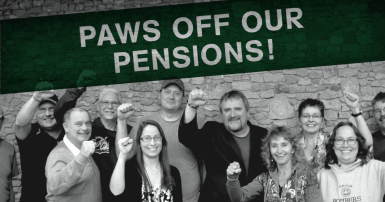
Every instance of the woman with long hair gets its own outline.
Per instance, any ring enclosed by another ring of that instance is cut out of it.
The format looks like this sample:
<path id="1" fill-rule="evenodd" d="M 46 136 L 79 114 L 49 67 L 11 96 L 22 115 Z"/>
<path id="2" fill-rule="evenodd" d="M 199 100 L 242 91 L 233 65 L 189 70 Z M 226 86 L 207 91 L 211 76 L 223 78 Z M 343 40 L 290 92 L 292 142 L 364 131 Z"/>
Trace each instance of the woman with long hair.
<path id="1" fill-rule="evenodd" d="M 312 167 L 318 170 L 323 166 L 325 159 L 326 152 L 325 147 L 326 144 L 330 135 L 330 134 L 322 131 L 322 128 L 325 124 L 325 107 L 323 102 L 317 99 L 312 99 L 310 98 L 303 101 L 299 104 L 298 111 L 298 115 L 301 129 L 301 133 L 298 140 L 299 146 L 303 151 L 305 155 L 305 160 L 309 163 L 311 163 Z M 370 131 L 366 124 L 361 111 L 359 103 L 359 99 L 357 95 L 347 92 L 343 92 L 345 103 L 350 110 L 352 115 L 355 119 L 358 128 L 363 135 L 366 140 L 365 147 L 371 146 L 373 142 L 373 139 Z"/>
<path id="2" fill-rule="evenodd" d="M 318 179 L 320 183 L 323 197 L 326 201 L 373 201 L 380 202 L 383 198 L 385 190 L 385 163 L 368 157 L 368 148 L 365 147 L 365 138 L 353 124 L 349 122 L 341 122 L 336 125 L 326 145 L 326 157 L 323 168 L 318 173 Z"/>
<path id="3" fill-rule="evenodd" d="M 316 201 L 322 201 L 316 174 L 310 169 L 300 164 L 300 160 L 304 157 L 302 151 L 298 149 L 296 142 L 296 136 L 291 133 L 289 129 L 283 126 L 273 126 L 269 131 L 267 136 L 263 139 L 261 155 L 267 168 L 269 171 L 258 176 L 250 183 L 247 185 L 241 188 L 238 177 L 241 172 L 239 163 L 235 162 L 230 164 L 227 170 L 227 189 L 232 202 L 249 201 L 253 199 L 258 195 L 264 195 L 264 202 L 274 202 L 278 201 L 293 202 Z"/>
<path id="4" fill-rule="evenodd" d="M 179 172 L 176 167 L 170 166 L 167 151 L 167 142 L 163 131 L 160 125 L 156 122 L 152 120 L 147 120 L 140 123 L 138 127 L 136 141 L 137 147 L 136 158 L 135 156 L 130 160 L 126 162 L 127 155 L 132 150 L 133 140 L 128 137 L 120 139 L 118 143 L 119 145 L 120 153 L 110 183 L 110 190 L 115 195 L 119 195 L 122 200 L 149 202 L 181 202 L 182 200 L 181 181 Z"/>

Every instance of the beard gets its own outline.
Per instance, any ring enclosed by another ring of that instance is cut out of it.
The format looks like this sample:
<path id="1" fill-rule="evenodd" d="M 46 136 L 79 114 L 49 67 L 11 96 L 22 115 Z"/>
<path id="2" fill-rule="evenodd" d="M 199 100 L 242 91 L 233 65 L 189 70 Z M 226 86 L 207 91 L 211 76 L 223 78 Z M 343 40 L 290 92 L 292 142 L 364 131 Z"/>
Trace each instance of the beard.
<path id="1" fill-rule="evenodd" d="M 236 117 L 232 118 L 230 118 L 227 122 L 227 129 L 231 132 L 238 132 L 242 130 L 243 128 L 242 122 L 241 119 L 242 118 Z"/>

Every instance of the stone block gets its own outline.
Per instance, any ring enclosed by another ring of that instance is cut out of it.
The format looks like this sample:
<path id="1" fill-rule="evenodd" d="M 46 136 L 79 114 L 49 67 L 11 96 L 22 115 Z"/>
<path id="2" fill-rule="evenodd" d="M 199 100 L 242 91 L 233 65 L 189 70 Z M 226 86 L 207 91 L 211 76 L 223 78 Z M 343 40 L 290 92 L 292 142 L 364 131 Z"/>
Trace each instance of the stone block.
<path id="1" fill-rule="evenodd" d="M 310 78 L 300 78 L 298 82 L 298 84 L 303 86 L 308 85 L 310 85 L 312 83 Z"/>
<path id="2" fill-rule="evenodd" d="M 290 118 L 295 117 L 295 113 L 293 108 L 290 104 L 286 95 L 282 94 L 279 94 L 274 97 L 274 98 L 270 100 L 270 110 L 269 117 L 272 119 L 286 119 Z"/>
<path id="3" fill-rule="evenodd" d="M 263 75 L 264 81 L 267 82 L 285 82 L 286 78 L 285 77 L 282 73 L 275 73 L 277 74 L 270 73 L 266 73 L 264 74 Z"/>
<path id="4" fill-rule="evenodd" d="M 258 73 L 250 75 L 251 81 L 254 82 L 260 83 L 264 82 L 263 76 L 260 74 L 256 74 Z"/>
<path id="5" fill-rule="evenodd" d="M 191 83 L 195 85 L 204 84 L 205 82 L 205 78 L 203 77 L 196 77 L 191 79 Z"/>
<path id="6" fill-rule="evenodd" d="M 358 73 L 357 69 L 349 68 L 345 68 L 343 69 L 339 69 L 338 71 L 338 75 L 341 77 L 345 77 L 350 78 L 348 77 L 356 76 Z"/>
<path id="7" fill-rule="evenodd" d="M 274 89 L 269 90 L 260 92 L 260 97 L 263 98 L 269 98 L 274 97 L 275 93 Z"/>
<path id="8" fill-rule="evenodd" d="M 249 81 L 235 81 L 232 83 L 232 87 L 233 89 L 242 90 L 250 90 L 252 87 L 252 83 Z"/>
<path id="9" fill-rule="evenodd" d="M 253 107 L 264 108 L 268 106 L 268 101 L 265 99 L 249 99 L 250 108 L 251 107 Z"/>

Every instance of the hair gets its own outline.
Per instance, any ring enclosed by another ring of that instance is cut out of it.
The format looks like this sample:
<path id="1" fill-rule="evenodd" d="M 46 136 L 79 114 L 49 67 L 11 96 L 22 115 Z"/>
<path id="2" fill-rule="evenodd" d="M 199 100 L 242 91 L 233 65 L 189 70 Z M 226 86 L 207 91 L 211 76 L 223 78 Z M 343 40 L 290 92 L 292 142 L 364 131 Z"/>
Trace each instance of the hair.
<path id="1" fill-rule="evenodd" d="M 88 112 L 89 111 L 84 110 L 86 109 L 78 108 L 73 108 L 69 109 L 64 115 L 64 119 L 63 121 L 64 123 L 68 123 L 68 122 L 70 119 L 72 113 L 75 112 L 85 112 L 89 115 L 87 116 L 90 116 Z"/>
<path id="2" fill-rule="evenodd" d="M 155 126 L 159 131 L 162 138 L 162 150 L 160 151 L 159 158 L 161 168 L 162 172 L 161 183 L 162 188 L 170 189 L 171 187 L 175 185 L 174 179 L 171 175 L 171 170 L 168 157 L 167 148 L 167 141 L 164 132 L 162 128 L 156 121 L 150 120 L 144 120 L 139 124 L 137 132 L 136 142 L 138 146 L 137 147 L 137 157 L 136 155 L 137 160 L 138 170 L 144 180 L 145 184 L 149 185 L 150 184 L 144 166 L 143 153 L 140 146 L 141 137 L 144 129 L 146 126 L 151 125 Z"/>
<path id="3" fill-rule="evenodd" d="M 117 95 L 118 99 L 118 100 L 121 104 L 122 100 L 120 93 L 117 89 L 108 87 L 104 88 L 103 88 L 100 93 L 99 95 L 99 99 L 98 97 L 99 101 L 104 95 L 108 93 L 112 93 L 116 95 Z"/>
<path id="4" fill-rule="evenodd" d="M 269 130 L 267 136 L 262 140 L 261 155 L 262 158 L 268 170 L 273 171 L 277 169 L 277 165 L 275 161 L 273 160 L 272 155 L 270 149 L 270 144 L 272 139 L 275 138 L 282 137 L 286 140 L 292 145 L 292 149 L 294 150 L 293 159 L 292 165 L 296 165 L 297 162 L 301 161 L 302 158 L 303 160 L 303 154 L 299 148 L 297 144 L 296 135 L 291 133 L 290 129 L 285 126 L 281 126 L 273 125 Z"/>
<path id="5" fill-rule="evenodd" d="M 369 151 L 368 149 L 364 147 L 365 143 L 365 139 L 355 126 L 350 122 L 339 122 L 334 128 L 331 136 L 328 141 L 326 145 L 326 157 L 324 165 L 325 169 L 330 169 L 330 168 L 329 164 L 338 164 L 338 160 L 334 150 L 334 142 L 336 138 L 336 133 L 338 129 L 344 126 L 348 126 L 352 128 L 357 138 L 358 147 L 357 160 L 359 157 L 362 161 L 361 166 L 367 163 L 368 162 L 367 157 Z"/>
<path id="6" fill-rule="evenodd" d="M 232 90 L 221 96 L 219 103 L 219 109 L 222 114 L 222 103 L 230 99 L 242 99 L 245 107 L 248 112 L 249 110 L 249 103 L 247 99 L 244 94 L 240 91 L 236 90 Z"/>
<path id="7" fill-rule="evenodd" d="M 374 110 L 374 105 L 379 101 L 380 101 L 384 103 L 385 103 L 385 92 L 379 92 L 374 98 L 371 103 Z"/>
<path id="8" fill-rule="evenodd" d="M 321 117 L 324 118 L 324 111 L 325 107 L 322 101 L 321 101 L 317 99 L 308 98 L 308 99 L 303 100 L 300 104 L 298 108 L 298 117 L 301 117 L 303 110 L 308 107 L 315 107 L 319 108 L 319 109 L 321 113 Z"/>

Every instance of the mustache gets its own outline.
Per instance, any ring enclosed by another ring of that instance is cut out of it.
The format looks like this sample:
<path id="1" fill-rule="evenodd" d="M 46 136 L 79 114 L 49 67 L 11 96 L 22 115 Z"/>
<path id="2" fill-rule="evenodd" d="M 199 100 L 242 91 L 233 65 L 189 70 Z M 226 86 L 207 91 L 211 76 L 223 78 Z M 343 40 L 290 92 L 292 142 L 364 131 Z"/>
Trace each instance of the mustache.
<path id="1" fill-rule="evenodd" d="M 240 120 L 240 117 L 231 117 L 233 118 L 229 118 L 228 121 L 235 121 Z"/>

